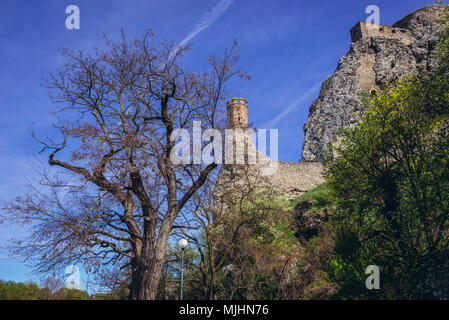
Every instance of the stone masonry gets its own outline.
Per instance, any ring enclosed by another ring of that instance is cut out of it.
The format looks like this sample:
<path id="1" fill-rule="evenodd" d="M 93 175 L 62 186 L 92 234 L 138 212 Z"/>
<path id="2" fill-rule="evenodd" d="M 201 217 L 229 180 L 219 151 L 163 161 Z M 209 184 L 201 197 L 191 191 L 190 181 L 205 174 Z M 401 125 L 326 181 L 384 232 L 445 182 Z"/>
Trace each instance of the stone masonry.
<path id="1" fill-rule="evenodd" d="M 309 116 L 304 126 L 304 141 L 301 160 L 314 162 L 323 160 L 323 150 L 327 149 L 329 145 L 336 142 L 338 128 L 349 127 L 358 121 L 364 112 L 364 107 L 361 103 L 358 94 L 362 92 L 370 92 L 389 85 L 409 73 L 417 71 L 431 71 L 435 65 L 435 60 L 433 54 L 437 39 L 437 32 L 439 28 L 438 18 L 441 9 L 441 5 L 428 5 L 406 16 L 392 26 L 374 25 L 364 22 L 357 23 L 350 31 L 352 41 L 350 50 L 340 61 L 334 74 L 323 83 L 319 96 L 312 104 L 309 109 Z"/>
<path id="2" fill-rule="evenodd" d="M 397 39 L 405 44 L 410 45 L 413 41 L 413 36 L 411 32 L 407 29 L 369 23 L 363 21 L 358 23 L 350 30 L 352 42 L 356 42 L 365 38 L 376 37 L 383 37 L 393 39 Z"/>
<path id="3" fill-rule="evenodd" d="M 273 161 L 266 155 L 257 150 L 248 134 L 245 139 L 247 149 L 244 151 L 247 155 L 251 153 L 256 155 L 257 160 L 256 164 L 247 163 L 243 169 L 242 165 L 224 165 L 220 175 L 220 179 L 222 186 L 226 185 L 230 186 L 238 181 L 242 181 L 242 175 L 248 176 L 253 183 L 259 187 L 266 187 L 279 194 L 291 199 L 295 198 L 316 187 L 324 182 L 322 175 L 322 164 L 318 162 L 289 162 Z M 234 98 L 227 104 L 228 126 L 229 129 L 244 129 L 248 127 L 248 118 L 247 116 L 248 104 L 247 100 Z"/>

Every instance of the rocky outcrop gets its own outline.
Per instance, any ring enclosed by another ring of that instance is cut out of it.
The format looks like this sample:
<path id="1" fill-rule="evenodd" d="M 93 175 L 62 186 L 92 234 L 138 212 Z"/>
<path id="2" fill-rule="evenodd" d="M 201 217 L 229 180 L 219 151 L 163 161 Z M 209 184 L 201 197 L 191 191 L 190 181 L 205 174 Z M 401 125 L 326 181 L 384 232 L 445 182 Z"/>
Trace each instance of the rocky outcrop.
<path id="1" fill-rule="evenodd" d="M 408 15 L 390 27 L 377 26 L 376 32 L 360 34 L 353 38 L 350 50 L 340 61 L 334 74 L 323 83 L 319 97 L 314 101 L 309 110 L 309 116 L 304 128 L 305 136 L 301 160 L 309 162 L 322 160 L 325 151 L 331 143 L 335 142 L 338 129 L 350 126 L 357 121 L 364 112 L 364 108 L 360 102 L 359 97 L 359 92 L 370 92 L 388 85 L 406 74 L 418 71 L 431 71 L 435 65 L 433 53 L 436 44 L 438 27 L 438 16 L 441 9 L 441 5 L 429 5 Z M 407 37 L 398 37 L 396 32 L 407 32 Z M 388 32 L 382 33 L 388 27 Z"/>

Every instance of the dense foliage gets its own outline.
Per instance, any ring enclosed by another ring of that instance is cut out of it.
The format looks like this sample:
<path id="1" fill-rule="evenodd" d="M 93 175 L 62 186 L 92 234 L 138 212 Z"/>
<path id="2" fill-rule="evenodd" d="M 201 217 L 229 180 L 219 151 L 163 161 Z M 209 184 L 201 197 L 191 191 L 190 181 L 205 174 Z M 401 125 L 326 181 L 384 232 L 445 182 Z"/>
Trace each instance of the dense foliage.
<path id="1" fill-rule="evenodd" d="M 59 288 L 56 290 L 51 290 L 51 288 L 38 286 L 35 282 L 18 283 L 11 281 L 4 281 L 0 280 L 0 300 L 85 300 L 85 291 L 75 289 Z M 88 295 L 87 299 L 91 300 L 95 298 Z M 102 297 L 98 295 L 97 299 Z"/>
<path id="2" fill-rule="evenodd" d="M 438 47 L 439 65 L 435 72 L 409 75 L 392 86 L 379 91 L 376 95 L 365 99 L 365 104 L 368 110 L 361 121 L 353 127 L 342 131 L 343 140 L 336 149 L 338 156 L 327 163 L 328 184 L 331 195 L 337 203 L 336 224 L 340 226 L 337 232 L 335 248 L 338 258 L 338 265 L 341 269 L 338 280 L 342 285 L 342 292 L 347 292 L 352 283 L 363 284 L 365 267 L 376 264 L 381 269 L 382 281 L 382 290 L 370 292 L 366 297 L 379 298 L 406 298 L 423 299 L 448 298 L 449 251 L 449 84 L 447 80 L 449 76 L 449 29 L 445 27 Z M 360 285 L 346 297 L 363 297 L 364 288 Z"/>

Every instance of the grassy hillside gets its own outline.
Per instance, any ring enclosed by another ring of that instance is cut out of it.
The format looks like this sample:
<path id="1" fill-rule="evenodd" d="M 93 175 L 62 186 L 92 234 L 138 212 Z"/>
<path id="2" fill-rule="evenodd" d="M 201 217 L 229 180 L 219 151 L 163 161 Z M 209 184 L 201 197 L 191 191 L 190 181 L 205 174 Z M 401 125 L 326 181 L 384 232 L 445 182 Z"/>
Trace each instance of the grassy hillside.
<path id="1" fill-rule="evenodd" d="M 320 209 L 333 207 L 333 202 L 329 198 L 327 191 L 327 183 L 324 183 L 319 186 L 311 190 L 306 193 L 295 199 L 291 200 L 290 204 L 292 208 L 296 207 L 300 203 L 305 200 L 311 199 L 315 200 L 311 209 L 319 210 Z"/>

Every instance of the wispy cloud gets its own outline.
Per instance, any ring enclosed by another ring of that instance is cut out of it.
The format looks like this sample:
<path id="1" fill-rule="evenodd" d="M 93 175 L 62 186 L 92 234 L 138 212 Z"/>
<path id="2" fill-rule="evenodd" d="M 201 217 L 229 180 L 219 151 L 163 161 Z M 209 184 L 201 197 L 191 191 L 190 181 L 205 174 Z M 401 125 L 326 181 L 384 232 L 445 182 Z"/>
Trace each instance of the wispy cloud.
<path id="1" fill-rule="evenodd" d="M 272 128 L 283 118 L 287 115 L 294 109 L 296 108 L 313 94 L 319 89 L 321 83 L 317 83 L 319 84 L 316 84 L 311 88 L 303 94 L 297 98 L 294 102 L 285 108 L 282 112 L 272 119 L 266 122 L 262 125 L 259 127 L 264 128 Z"/>
<path id="2" fill-rule="evenodd" d="M 170 56 L 174 56 L 178 51 L 201 32 L 206 29 L 214 23 L 229 7 L 235 0 L 221 0 L 215 7 L 201 17 L 197 23 L 194 27 L 189 33 L 186 38 L 183 39 L 173 51 Z"/>

